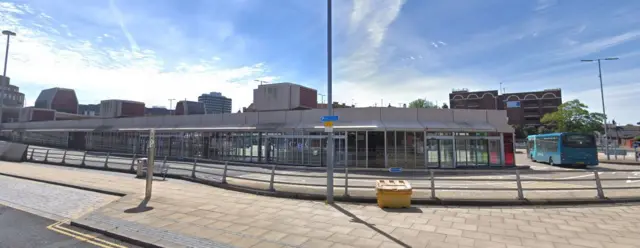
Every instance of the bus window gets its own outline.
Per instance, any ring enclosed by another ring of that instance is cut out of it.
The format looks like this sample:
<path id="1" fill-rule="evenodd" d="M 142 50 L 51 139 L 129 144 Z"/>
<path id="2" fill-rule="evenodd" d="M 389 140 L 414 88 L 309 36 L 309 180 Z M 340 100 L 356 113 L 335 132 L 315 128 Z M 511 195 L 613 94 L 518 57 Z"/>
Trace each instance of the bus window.
<path id="1" fill-rule="evenodd" d="M 564 147 L 577 148 L 594 148 L 596 147 L 595 143 L 595 139 L 593 135 L 573 134 L 568 134 L 563 136 L 563 142 L 562 142 Z"/>

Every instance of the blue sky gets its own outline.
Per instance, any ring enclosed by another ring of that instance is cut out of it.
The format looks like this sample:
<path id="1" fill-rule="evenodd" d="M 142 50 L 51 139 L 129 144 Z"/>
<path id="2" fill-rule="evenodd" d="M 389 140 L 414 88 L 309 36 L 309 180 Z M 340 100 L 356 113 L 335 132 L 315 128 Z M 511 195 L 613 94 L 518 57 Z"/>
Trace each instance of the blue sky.
<path id="1" fill-rule="evenodd" d="M 334 94 L 335 100 L 359 106 L 402 104 L 417 98 L 424 98 L 441 103 L 447 101 L 451 89 L 489 90 L 498 88 L 501 81 L 507 92 L 562 88 L 564 101 L 577 98 L 586 103 L 595 111 L 602 111 L 596 63 L 580 63 L 581 58 L 620 57 L 619 61 L 606 61 L 603 66 L 607 112 L 620 123 L 639 123 L 637 97 L 640 93 L 640 40 L 640 2 L 633 0 L 604 1 L 596 0 L 481 0 L 333 0 Z M 27 102 L 32 104 L 41 89 L 54 86 L 75 88 L 82 103 L 95 103 L 102 99 L 113 98 L 145 101 L 149 105 L 168 105 L 168 99 L 195 99 L 203 92 L 218 91 L 234 99 L 233 110 L 249 105 L 256 79 L 274 82 L 295 82 L 318 89 L 323 94 L 326 90 L 326 2 L 322 0 L 127 0 L 34 0 L 0 1 L 0 17 L 2 29 L 12 29 L 18 33 L 11 45 L 8 75 L 27 95 Z"/>

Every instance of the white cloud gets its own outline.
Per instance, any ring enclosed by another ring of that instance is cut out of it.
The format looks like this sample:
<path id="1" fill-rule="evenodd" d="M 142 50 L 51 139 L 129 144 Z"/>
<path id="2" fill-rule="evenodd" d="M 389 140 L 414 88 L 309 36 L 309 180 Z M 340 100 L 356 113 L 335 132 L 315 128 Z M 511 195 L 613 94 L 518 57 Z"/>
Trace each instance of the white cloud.
<path id="1" fill-rule="evenodd" d="M 128 30 L 126 26 L 124 18 L 122 14 L 117 6 L 115 2 L 115 0 L 110 0 L 109 2 L 109 6 L 111 11 L 117 20 L 122 31 L 126 37 L 130 45 L 133 52 L 138 52 L 139 48 L 133 36 Z"/>
<path id="2" fill-rule="evenodd" d="M 571 49 L 559 51 L 557 55 L 561 58 L 574 57 L 582 56 L 586 56 L 590 54 L 599 52 L 606 49 L 631 41 L 636 40 L 640 37 L 640 30 L 634 30 L 613 36 L 600 38 L 589 42 L 583 43 Z"/>
<path id="3" fill-rule="evenodd" d="M 136 48 L 135 40 L 130 39 L 131 48 L 113 48 L 103 47 L 88 40 L 76 39 L 56 34 L 54 25 L 41 28 L 33 25 L 22 15 L 26 12 L 24 6 L 2 3 L 1 18 L 14 25 L 2 25 L 1 29 L 10 28 L 17 31 L 18 36 L 12 40 L 7 74 L 12 78 L 12 83 L 22 87 L 37 88 L 62 87 L 75 89 L 82 103 L 93 103 L 105 99 L 125 99 L 143 101 L 149 106 L 156 105 L 167 106 L 167 98 L 196 100 L 198 95 L 212 91 L 218 91 L 233 99 L 233 107 L 234 111 L 251 103 L 252 99 L 246 96 L 259 84 L 252 79 L 268 77 L 268 67 L 261 63 L 236 67 L 226 67 L 217 56 L 207 60 L 180 63 L 176 68 L 166 68 L 164 59 L 157 55 L 155 51 L 143 48 Z M 33 104 L 39 92 L 28 92 L 26 104 Z M 123 25 L 123 33 L 128 33 Z M 105 33 L 103 37 L 111 37 Z"/>
<path id="4" fill-rule="evenodd" d="M 538 0 L 535 8 L 533 9 L 536 11 L 541 11 L 549 8 L 557 4 L 557 0 Z"/>

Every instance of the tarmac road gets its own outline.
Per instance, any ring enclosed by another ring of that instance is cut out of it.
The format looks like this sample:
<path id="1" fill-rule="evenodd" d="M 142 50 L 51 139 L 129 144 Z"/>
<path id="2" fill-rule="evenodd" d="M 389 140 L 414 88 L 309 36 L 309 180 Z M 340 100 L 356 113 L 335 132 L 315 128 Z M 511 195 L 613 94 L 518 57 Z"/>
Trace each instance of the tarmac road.
<path id="1" fill-rule="evenodd" d="M 0 248 L 43 247 L 62 247 L 93 248 L 97 247 L 104 248 L 138 247 L 133 245 L 106 237 L 62 223 L 19 210 L 2 205 L 0 205 Z"/>
<path id="2" fill-rule="evenodd" d="M 585 168 L 575 167 L 555 167 L 545 164 L 532 162 L 523 154 L 516 154 L 517 165 L 529 165 L 531 170 L 522 170 L 521 179 L 539 180 L 554 179 L 563 179 L 578 180 L 583 179 L 587 181 L 566 181 L 561 183 L 568 187 L 579 186 L 594 187 L 594 171 L 598 171 L 601 179 L 620 178 L 626 180 L 602 181 L 603 187 L 623 187 L 640 186 L 640 167 L 631 165 L 609 164 L 603 163 L 598 166 Z M 470 173 L 468 169 L 460 174 L 435 175 L 439 178 L 436 182 L 436 187 L 461 187 L 465 188 L 484 187 L 503 187 L 511 188 L 515 186 L 515 182 L 506 182 L 497 180 L 515 179 L 514 171 L 507 171 L 498 174 L 475 171 Z M 389 177 L 398 177 L 411 180 L 414 187 L 430 187 L 429 175 L 425 173 L 410 173 L 394 174 L 386 172 L 379 172 L 375 173 L 351 170 L 348 182 L 350 186 L 371 187 L 374 180 Z M 316 185 L 322 185 L 326 183 L 325 172 L 320 168 L 306 168 L 302 167 L 298 170 L 278 170 L 274 180 L 281 182 Z M 231 177 L 264 180 L 269 181 L 271 169 L 257 166 L 241 166 L 229 165 L 227 175 Z M 196 177 L 211 180 L 220 181 L 224 166 L 220 164 L 212 164 L 198 163 Z M 170 173 L 191 177 L 193 167 L 193 163 L 177 162 L 167 162 L 170 168 Z M 131 170 L 132 158 L 110 156 L 107 164 L 108 168 L 115 168 L 123 170 Z M 85 161 L 86 167 L 105 167 L 106 156 L 87 154 Z M 66 155 L 66 164 L 80 165 L 84 152 L 69 151 Z M 47 160 L 51 162 L 61 162 L 63 155 L 63 150 L 42 147 L 50 150 Z M 35 149 L 34 160 L 44 160 L 45 150 Z M 335 185 L 344 185 L 343 173 L 336 173 Z M 487 179 L 496 181 L 459 181 L 464 178 L 473 179 Z M 523 182 L 529 185 L 546 185 L 548 182 Z M 162 160 L 156 160 L 156 168 L 162 164 Z M 637 170 L 632 172 L 611 171 L 613 170 Z M 447 177 L 457 181 L 446 181 Z M 244 171 L 234 171 L 230 169 L 240 169 Z"/>

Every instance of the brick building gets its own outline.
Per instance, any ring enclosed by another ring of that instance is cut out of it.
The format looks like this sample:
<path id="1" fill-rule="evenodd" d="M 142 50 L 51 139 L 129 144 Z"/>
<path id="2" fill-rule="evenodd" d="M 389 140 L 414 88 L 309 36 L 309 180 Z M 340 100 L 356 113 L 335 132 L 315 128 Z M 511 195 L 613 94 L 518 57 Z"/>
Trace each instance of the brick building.
<path id="1" fill-rule="evenodd" d="M 509 93 L 499 94 L 498 90 L 486 91 L 470 91 L 466 89 L 456 90 L 449 94 L 450 103 L 449 106 L 453 109 L 483 109 L 488 110 L 492 109 L 507 110 L 508 122 L 510 125 L 527 126 L 539 126 L 541 118 L 546 114 L 557 111 L 558 106 L 562 104 L 562 98 L 561 89 L 549 89 L 541 91 Z"/>
<path id="2" fill-rule="evenodd" d="M 35 102 L 35 108 L 46 109 L 51 109 L 60 112 L 74 114 L 78 114 L 78 107 L 79 103 L 75 92 L 73 89 L 69 89 L 56 87 L 54 88 L 46 89 L 41 91 Z"/>

